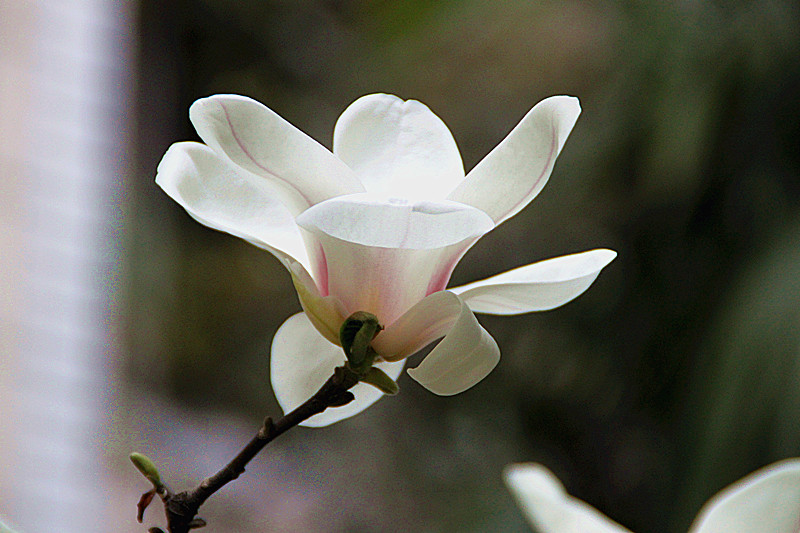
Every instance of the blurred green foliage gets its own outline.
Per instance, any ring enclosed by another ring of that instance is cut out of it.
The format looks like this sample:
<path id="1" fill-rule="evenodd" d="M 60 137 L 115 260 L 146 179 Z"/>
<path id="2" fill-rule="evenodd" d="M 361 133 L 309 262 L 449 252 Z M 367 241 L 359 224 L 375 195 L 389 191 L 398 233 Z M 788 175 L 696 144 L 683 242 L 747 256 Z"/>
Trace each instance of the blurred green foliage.
<path id="1" fill-rule="evenodd" d="M 572 491 L 638 533 L 684 531 L 703 501 L 727 483 L 773 460 L 800 454 L 800 100 L 800 11 L 791 0 L 722 2 L 490 2 L 282 1 L 185 0 L 168 4 L 146 0 L 141 3 L 138 174 L 130 181 L 128 336 L 131 380 L 196 407 L 236 410 L 257 420 L 278 410 L 268 387 L 268 345 L 280 322 L 299 309 L 289 278 L 272 258 L 245 243 L 199 226 L 151 182 L 158 159 L 172 141 L 195 138 L 187 119 L 188 106 L 198 97 L 221 92 L 244 93 L 261 101 L 329 147 L 335 118 L 354 99 L 369 92 L 389 92 L 424 102 L 452 128 L 468 170 L 499 141 L 534 103 L 551 94 L 579 95 L 584 110 L 547 187 L 529 208 L 482 240 L 457 268 L 454 285 L 543 258 L 596 247 L 614 248 L 621 254 L 582 298 L 554 312 L 501 319 L 481 318 L 504 352 L 500 366 L 479 386 L 454 398 L 438 398 L 401 377 L 402 395 L 381 402 L 354 420 L 291 437 L 287 448 L 346 439 L 355 431 L 380 440 L 372 466 L 351 482 L 374 495 L 367 516 L 353 502 L 331 512 L 328 531 L 431 531 L 522 531 L 526 527 L 498 478 L 503 465 L 513 461 L 539 460 L 555 471 Z M 302 470 L 334 469 L 344 457 L 329 452 L 297 467 Z M 323 481 L 317 490 L 337 490 Z"/>

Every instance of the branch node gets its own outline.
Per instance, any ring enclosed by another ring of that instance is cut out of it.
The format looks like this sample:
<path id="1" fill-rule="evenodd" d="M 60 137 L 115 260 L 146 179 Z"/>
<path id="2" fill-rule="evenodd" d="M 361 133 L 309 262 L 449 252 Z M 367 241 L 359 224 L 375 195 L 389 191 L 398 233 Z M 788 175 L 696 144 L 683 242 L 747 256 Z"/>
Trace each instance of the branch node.
<path id="1" fill-rule="evenodd" d="M 198 529 L 206 526 L 207 524 L 205 520 L 201 518 L 198 517 L 189 522 L 188 527 L 190 529 Z"/>
<path id="2" fill-rule="evenodd" d="M 342 391 L 342 392 L 332 397 L 328 405 L 331 407 L 339 407 L 345 405 L 349 403 L 355 399 L 354 395 L 349 391 Z"/>
<path id="3" fill-rule="evenodd" d="M 271 417 L 266 417 L 264 422 L 258 433 L 258 438 L 262 440 L 268 440 L 272 438 L 274 431 L 274 425 L 273 421 Z"/>

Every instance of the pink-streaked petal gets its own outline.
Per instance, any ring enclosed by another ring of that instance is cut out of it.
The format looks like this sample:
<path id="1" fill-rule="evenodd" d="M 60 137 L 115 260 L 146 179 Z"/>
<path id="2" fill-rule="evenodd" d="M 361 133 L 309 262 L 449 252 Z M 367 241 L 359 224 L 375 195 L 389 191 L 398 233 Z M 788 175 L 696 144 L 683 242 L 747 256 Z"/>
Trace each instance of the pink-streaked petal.
<path id="1" fill-rule="evenodd" d="M 279 196 L 263 181 L 248 175 L 222 159 L 211 149 L 203 144 L 192 142 L 180 142 L 172 145 L 163 157 L 157 169 L 156 183 L 194 218 L 209 227 L 235 235 L 271 252 L 283 262 L 298 262 L 306 268 L 311 267 L 303 239 L 292 215 L 284 204 L 279 201 Z"/>
<path id="2" fill-rule="evenodd" d="M 456 260 L 475 239 L 493 227 L 491 220 L 484 214 L 473 208 L 452 202 L 435 202 L 377 201 L 370 195 L 353 195 L 327 201 L 313 207 L 298 217 L 297 223 L 312 234 L 322 245 L 327 267 L 328 294 L 339 298 L 348 312 L 365 311 L 375 314 L 383 325 L 390 324 L 413 305 L 429 294 L 444 288 Z"/>
<path id="3" fill-rule="evenodd" d="M 413 100 L 404 101 L 396 96 L 385 94 L 371 94 L 358 99 L 346 109 L 337 122 L 334 132 L 333 152 L 355 172 L 368 191 L 409 198 L 442 199 L 464 179 L 463 164 L 453 136 L 442 120 L 423 104 Z"/>
<path id="4" fill-rule="evenodd" d="M 332 374 L 335 367 L 342 365 L 346 359 L 341 348 L 329 342 L 319 334 L 304 313 L 298 313 L 287 319 L 277 332 L 272 342 L 270 365 L 270 374 L 272 387 L 278 402 L 285 413 L 292 411 L 314 395 Z M 355 415 L 366 409 L 382 397 L 383 393 L 373 386 L 364 383 L 360 383 L 351 389 L 356 399 L 341 407 L 328 408 L 323 412 L 310 418 L 300 425 L 311 427 L 319 427 L 326 426 Z M 403 369 L 404 361 L 391 363 L 383 362 L 374 365 L 382 370 L 393 379 L 397 379 Z"/>
<path id="5" fill-rule="evenodd" d="M 468 173 L 464 181 L 448 195 L 447 199 L 471 205 L 487 213 L 498 224 L 520 211 L 538 194 L 547 182 L 559 154 L 580 113 L 580 106 L 577 98 L 566 96 L 555 96 L 543 100 L 530 110 L 508 136 Z"/>
<path id="6" fill-rule="evenodd" d="M 532 463 L 510 465 L 504 470 L 503 477 L 507 485 L 530 524 L 540 533 L 630 533 L 630 531 L 610 519 L 588 504 L 567 494 L 564 487 L 551 471 L 541 465 Z"/>
<path id="7" fill-rule="evenodd" d="M 343 304 L 346 316 L 357 311 L 365 311 L 376 315 L 382 325 L 391 324 L 406 311 L 432 291 L 431 284 L 449 258 L 457 253 L 458 244 L 438 250 L 414 250 L 370 247 L 339 240 L 325 236 L 320 236 L 328 263 L 328 282 L 329 296 L 339 299 Z"/>
<path id="8" fill-rule="evenodd" d="M 706 503 L 690 529 L 690 533 L 759 533 L 763 532 L 776 533 L 800 533 L 800 459 L 792 459 L 776 463 L 761 469 L 740 480 L 723 490 Z"/>
<path id="9" fill-rule="evenodd" d="M 190 107 L 190 118 L 202 140 L 218 153 L 223 154 L 237 165 L 265 179 L 282 192 L 284 201 L 295 215 L 312 205 L 332 197 L 364 191 L 363 186 L 351 169 L 324 147 L 265 106 L 247 97 L 236 95 L 217 95 L 198 100 Z"/>
<path id="10" fill-rule="evenodd" d="M 416 368 L 407 370 L 409 375 L 434 393 L 441 395 L 451 395 L 459 393 L 473 386 L 489 374 L 499 361 L 500 353 L 496 342 L 480 325 L 472 312 L 457 296 L 449 292 L 439 292 L 429 296 L 418 303 L 376 337 L 372 344 L 377 353 L 387 360 L 396 360 L 411 355 L 436 339 L 444 337 Z"/>
<path id="11" fill-rule="evenodd" d="M 445 291 L 432 294 L 421 300 L 393 323 L 385 325 L 385 329 L 373 340 L 372 345 L 378 354 L 388 360 L 399 360 L 407 357 L 417 352 L 432 342 L 446 335 L 460 315 L 463 304 L 457 296 L 450 292 Z"/>
<path id="12" fill-rule="evenodd" d="M 606 249 L 598 249 L 546 260 L 514 269 L 489 278 L 462 286 L 448 289 L 460 296 L 474 312 L 487 314 L 508 315 L 547 310 L 563 305 L 580 295 L 592 284 L 602 269 L 616 257 L 616 252 Z"/>

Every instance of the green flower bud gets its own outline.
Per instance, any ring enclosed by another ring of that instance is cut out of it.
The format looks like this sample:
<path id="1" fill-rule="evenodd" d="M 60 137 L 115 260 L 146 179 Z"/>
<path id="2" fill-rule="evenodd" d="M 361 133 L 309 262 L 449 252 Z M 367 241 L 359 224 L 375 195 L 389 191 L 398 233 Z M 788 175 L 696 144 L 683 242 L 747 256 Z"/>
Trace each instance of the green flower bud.
<path id="1" fill-rule="evenodd" d="M 375 355 L 370 346 L 371 342 L 382 328 L 376 316 L 366 312 L 360 311 L 351 315 L 345 320 L 340 329 L 340 340 L 346 356 L 352 368 L 358 372 L 364 371 L 371 366 Z"/>
<path id="2" fill-rule="evenodd" d="M 161 480 L 160 475 L 156 467 L 150 458 L 142 454 L 134 452 L 128 456 L 134 465 L 142 474 L 146 478 L 151 482 L 156 489 L 160 491 L 165 487 Z"/>

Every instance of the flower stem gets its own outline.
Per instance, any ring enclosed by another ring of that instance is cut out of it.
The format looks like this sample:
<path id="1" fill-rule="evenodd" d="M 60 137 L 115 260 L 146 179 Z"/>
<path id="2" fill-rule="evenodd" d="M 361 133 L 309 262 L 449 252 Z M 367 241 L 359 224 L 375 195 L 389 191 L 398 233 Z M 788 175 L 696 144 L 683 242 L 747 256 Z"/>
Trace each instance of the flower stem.
<path id="1" fill-rule="evenodd" d="M 201 482 L 196 488 L 175 494 L 163 485 L 163 490 L 159 493 L 164 504 L 169 533 L 187 533 L 191 530 L 205 525 L 205 521 L 196 517 L 202 504 L 211 496 L 246 470 L 246 465 L 268 444 L 280 435 L 311 417 L 322 412 L 329 407 L 335 407 L 345 405 L 354 399 L 353 394 L 348 390 L 359 382 L 359 374 L 352 370 L 348 364 L 335 369 L 333 374 L 311 398 L 294 410 L 275 421 L 270 418 L 266 419 L 263 425 L 251 440 L 230 462 L 216 473 Z"/>

